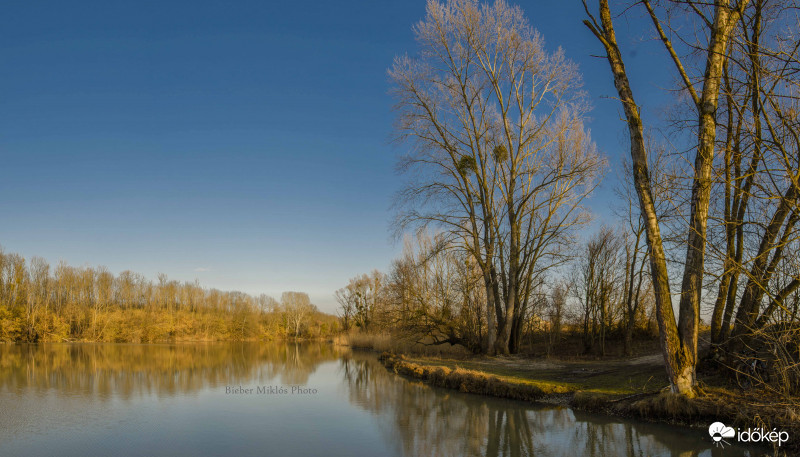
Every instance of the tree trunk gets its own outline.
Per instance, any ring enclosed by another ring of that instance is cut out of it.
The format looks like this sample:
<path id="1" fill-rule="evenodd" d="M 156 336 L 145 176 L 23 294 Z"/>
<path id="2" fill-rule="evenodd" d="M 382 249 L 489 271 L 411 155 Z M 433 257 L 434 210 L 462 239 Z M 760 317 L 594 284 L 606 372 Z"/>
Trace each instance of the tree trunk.
<path id="1" fill-rule="evenodd" d="M 739 15 L 731 11 L 725 1 L 717 3 L 707 54 L 702 97 L 698 98 L 687 79 L 687 88 L 696 100 L 699 115 L 698 144 L 691 201 L 690 226 L 679 308 L 680 312 L 677 326 L 673 312 L 667 264 L 651 187 L 641 116 L 633 96 L 620 51 L 617 44 L 607 0 L 600 0 L 600 25 L 594 19 L 584 22 L 604 46 L 614 78 L 614 83 L 624 108 L 629 132 L 634 181 L 645 224 L 656 303 L 656 316 L 667 373 L 673 393 L 693 396 L 696 383 L 695 368 L 697 356 L 697 341 L 699 321 L 699 311 L 712 166 L 716 134 L 715 114 L 726 47 L 731 30 Z M 669 42 L 664 35 L 649 3 L 645 0 L 645 4 L 655 25 L 681 74 L 685 76 L 683 69 Z M 747 0 L 742 0 L 742 9 Z"/>
<path id="2" fill-rule="evenodd" d="M 511 333 L 509 344 L 509 351 L 511 354 L 515 354 L 519 353 L 521 349 L 522 335 L 524 327 L 527 309 L 527 305 L 525 302 L 525 297 L 519 307 L 519 309 L 512 324 Z"/>
<path id="3" fill-rule="evenodd" d="M 487 270 L 484 274 L 484 279 L 485 283 L 487 304 L 486 308 L 487 318 L 487 331 L 483 351 L 487 354 L 493 354 L 495 345 L 496 333 L 495 308 L 495 295 L 493 283 L 491 275 Z"/>

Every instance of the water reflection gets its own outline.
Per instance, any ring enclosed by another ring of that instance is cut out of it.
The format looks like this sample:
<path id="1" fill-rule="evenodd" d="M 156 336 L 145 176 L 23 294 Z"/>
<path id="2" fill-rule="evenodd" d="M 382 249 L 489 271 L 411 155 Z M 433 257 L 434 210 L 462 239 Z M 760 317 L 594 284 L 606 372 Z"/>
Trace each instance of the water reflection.
<path id="1" fill-rule="evenodd" d="M 714 448 L 703 430 L 625 421 L 615 418 L 578 412 L 562 407 L 534 406 L 519 402 L 462 394 L 428 386 L 415 382 L 397 382 L 396 376 L 388 372 L 372 356 L 355 354 L 341 358 L 341 369 L 348 388 L 350 401 L 379 417 L 382 432 L 398 451 L 399 455 L 496 456 L 574 456 L 578 457 L 643 456 L 697 457 L 702 456 L 747 456 L 761 454 L 729 446 L 724 449 Z"/>
<path id="2" fill-rule="evenodd" d="M 576 412 L 566 408 L 544 407 L 433 388 L 397 376 L 387 371 L 372 354 L 352 352 L 324 344 L 188 344 L 166 345 L 83 344 L 0 345 L 0 429 L 0 455 L 264 455 L 267 449 L 276 455 L 521 456 L 682 456 L 750 456 L 740 448 L 712 449 L 705 431 L 623 421 L 613 418 Z M 227 395 L 224 387 L 278 385 L 307 385 L 319 390 L 318 396 Z"/>
<path id="3" fill-rule="evenodd" d="M 275 381 L 288 385 L 304 385 L 321 363 L 336 360 L 340 353 L 333 347 L 325 344 L 265 344 L 240 343 L 236 344 L 184 344 L 162 345 L 110 344 L 74 344 L 0 345 L 0 392 L 46 392 L 53 389 L 61 395 L 77 395 L 104 400 L 114 397 L 129 400 L 144 395 L 171 396 L 196 393 L 204 389 L 233 384 L 264 384 Z"/>

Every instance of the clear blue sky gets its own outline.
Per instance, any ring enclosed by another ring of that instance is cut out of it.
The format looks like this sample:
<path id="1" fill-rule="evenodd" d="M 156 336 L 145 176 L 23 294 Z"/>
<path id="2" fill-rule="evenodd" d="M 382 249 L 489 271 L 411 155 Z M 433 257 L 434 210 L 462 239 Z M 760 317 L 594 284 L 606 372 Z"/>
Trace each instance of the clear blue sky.
<path id="1" fill-rule="evenodd" d="M 425 2 L 345 1 L 330 2 L 198 1 L 123 2 L 106 0 L 9 2 L 0 18 L 0 244 L 5 251 L 46 258 L 52 265 L 62 259 L 72 265 L 105 265 L 115 273 L 129 269 L 153 278 L 160 271 L 180 281 L 198 279 L 203 286 L 279 296 L 283 290 L 304 290 L 325 311 L 334 312 L 333 292 L 354 275 L 376 268 L 385 270 L 400 249 L 390 241 L 391 198 L 404 179 L 393 171 L 399 148 L 389 143 L 393 118 L 386 71 L 395 55 L 416 52 L 411 27 L 424 16 Z M 616 169 L 625 132 L 615 95 L 606 61 L 590 56 L 602 51 L 584 26 L 581 2 L 517 1 L 552 50 L 560 45 L 579 64 L 595 108 L 591 127 L 596 141 Z M 640 98 L 649 114 L 657 117 L 670 76 L 663 52 L 643 31 L 630 37 L 623 21 L 619 30 Z M 591 203 L 601 220 L 609 217 L 613 172 Z"/>

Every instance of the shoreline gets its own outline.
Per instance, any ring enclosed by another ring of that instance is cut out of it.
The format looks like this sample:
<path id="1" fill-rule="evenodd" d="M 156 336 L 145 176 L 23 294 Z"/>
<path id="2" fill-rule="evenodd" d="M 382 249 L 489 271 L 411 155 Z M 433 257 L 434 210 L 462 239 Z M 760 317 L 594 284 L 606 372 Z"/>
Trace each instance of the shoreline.
<path id="1" fill-rule="evenodd" d="M 768 455 L 796 455 L 800 450 L 800 412 L 788 406 L 737 402 L 736 393 L 719 387 L 701 386 L 701 393 L 693 399 L 673 394 L 666 388 L 627 394 L 606 393 L 601 389 L 581 389 L 571 382 L 542 381 L 528 377 L 511 377 L 498 374 L 496 370 L 479 370 L 463 368 L 459 365 L 470 365 L 470 360 L 461 361 L 410 356 L 385 352 L 377 357 L 386 369 L 404 377 L 417 380 L 429 385 L 455 390 L 465 393 L 511 399 L 551 405 L 566 406 L 576 410 L 653 423 L 659 423 L 697 428 L 706 428 L 717 420 L 734 427 L 759 427 L 765 430 L 779 429 L 787 430 L 791 439 L 776 451 L 770 446 L 760 445 Z M 498 358 L 489 358 L 480 362 L 488 367 L 501 366 L 507 362 Z"/>

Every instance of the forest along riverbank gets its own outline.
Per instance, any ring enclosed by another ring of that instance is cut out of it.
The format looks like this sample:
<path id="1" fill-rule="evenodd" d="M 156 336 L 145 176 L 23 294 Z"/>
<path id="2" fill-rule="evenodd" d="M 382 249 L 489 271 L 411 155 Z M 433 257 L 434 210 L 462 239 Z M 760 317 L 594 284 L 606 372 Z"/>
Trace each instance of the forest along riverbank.
<path id="1" fill-rule="evenodd" d="M 651 422 L 658 422 L 707 428 L 711 423 L 720 422 L 735 428 L 759 428 L 770 431 L 774 429 L 787 431 L 790 437 L 800 437 L 800 418 L 795 407 L 773 399 L 763 391 L 741 392 L 726 386 L 721 378 L 707 377 L 714 385 L 703 385 L 699 396 L 692 399 L 670 393 L 660 355 L 656 354 L 626 360 L 578 361 L 535 360 L 518 357 L 487 357 L 460 359 L 406 355 L 383 352 L 379 358 L 386 368 L 400 375 L 420 380 L 430 385 L 453 389 L 468 393 L 520 400 L 566 405 L 579 410 L 597 412 Z M 775 455 L 796 455 L 800 450 L 800 441 L 790 438 Z"/>

